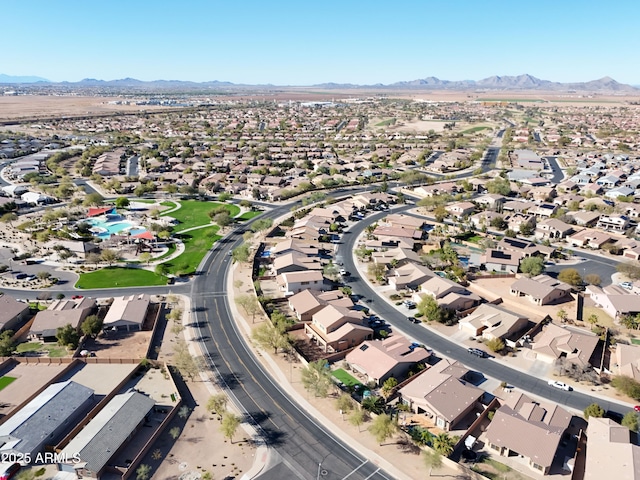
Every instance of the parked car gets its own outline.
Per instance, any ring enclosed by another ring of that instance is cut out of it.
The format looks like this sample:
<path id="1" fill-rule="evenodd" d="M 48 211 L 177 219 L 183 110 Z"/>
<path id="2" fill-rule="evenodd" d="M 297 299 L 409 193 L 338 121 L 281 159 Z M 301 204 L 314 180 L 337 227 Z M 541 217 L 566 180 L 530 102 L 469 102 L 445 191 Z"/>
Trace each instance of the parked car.
<path id="1" fill-rule="evenodd" d="M 481 358 L 484 358 L 488 356 L 486 352 L 482 350 L 477 348 L 469 347 L 468 350 L 469 353 L 477 356 Z"/>
<path id="2" fill-rule="evenodd" d="M 620 413 L 609 410 L 607 412 L 606 410 L 604 417 L 612 420 L 618 423 L 622 422 L 624 416 Z"/>
<path id="3" fill-rule="evenodd" d="M 407 320 L 415 324 L 419 324 L 420 322 L 420 320 L 412 316 L 408 316 L 410 317 L 407 317 Z"/>
<path id="4" fill-rule="evenodd" d="M 15 463 L 5 464 L 2 465 L 7 466 L 0 473 L 0 480 L 9 480 L 15 476 L 20 469 L 21 467 L 20 463 L 14 462 Z"/>
<path id="5" fill-rule="evenodd" d="M 634 405 L 634 409 L 636 412 L 640 412 L 640 405 L 636 405 L 635 407 Z"/>
<path id="6" fill-rule="evenodd" d="M 23 279 L 27 278 L 28 275 L 25 273 L 19 273 L 16 275 L 16 279 Z"/>
<path id="7" fill-rule="evenodd" d="M 403 305 L 409 309 L 413 309 L 417 307 L 417 304 L 414 302 L 410 300 L 404 300 L 403 303 Z"/>
<path id="8" fill-rule="evenodd" d="M 342 268 L 339 270 L 339 274 L 344 277 L 344 276 L 348 276 L 351 274 L 343 268 Z"/>
<path id="9" fill-rule="evenodd" d="M 562 382 L 557 381 L 553 380 L 549 380 L 547 385 L 566 391 L 571 391 L 572 387 Z"/>

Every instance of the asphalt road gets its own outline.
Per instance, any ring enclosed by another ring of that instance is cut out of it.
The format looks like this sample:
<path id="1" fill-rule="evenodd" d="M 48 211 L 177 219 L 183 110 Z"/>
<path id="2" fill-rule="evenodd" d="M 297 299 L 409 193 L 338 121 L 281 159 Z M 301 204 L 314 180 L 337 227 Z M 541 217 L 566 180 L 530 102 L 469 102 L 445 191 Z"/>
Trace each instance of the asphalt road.
<path id="1" fill-rule="evenodd" d="M 548 178 L 555 184 L 561 183 L 564 178 L 564 174 L 559 165 L 555 156 L 549 156 L 544 158 L 546 158 L 553 172 L 553 176 Z"/>
<path id="2" fill-rule="evenodd" d="M 324 479 L 375 479 L 392 478 L 339 440 L 307 414 L 271 376 L 264 372 L 263 368 L 249 350 L 232 317 L 227 297 L 226 280 L 231 263 L 228 251 L 242 243 L 241 233 L 235 231 L 216 245 L 201 264 L 201 273 L 192 284 L 191 298 L 193 303 L 197 325 L 201 333 L 202 346 L 206 350 L 209 363 L 214 369 L 216 382 L 227 389 L 244 411 L 247 420 L 257 428 L 265 442 L 276 450 L 283 460 L 277 467 L 259 476 L 265 479 L 297 478 L 313 480 L 319 475 Z M 276 208 L 267 214 L 274 219 L 290 210 L 290 206 Z"/>
<path id="3" fill-rule="evenodd" d="M 371 216 L 355 224 L 343 238 L 344 242 L 339 245 L 337 255 L 343 263 L 346 270 L 352 273 L 347 282 L 355 294 L 364 296 L 367 300 L 367 305 L 379 316 L 392 326 L 392 330 L 398 329 L 419 343 L 425 344 L 440 354 L 462 362 L 471 369 L 519 388 L 562 405 L 580 410 L 593 403 L 597 403 L 607 410 L 623 413 L 629 412 L 629 406 L 591 396 L 577 391 L 567 392 L 549 386 L 546 379 L 541 379 L 511 368 L 491 358 L 482 359 L 469 354 L 464 346 L 459 345 L 430 331 L 426 326 L 409 322 L 404 314 L 379 296 L 366 280 L 359 277 L 352 254 L 358 237 L 368 225 L 386 216 L 386 211 Z M 404 211 L 413 206 L 405 206 L 393 209 L 394 214 Z M 609 260 L 596 257 L 603 261 Z"/>

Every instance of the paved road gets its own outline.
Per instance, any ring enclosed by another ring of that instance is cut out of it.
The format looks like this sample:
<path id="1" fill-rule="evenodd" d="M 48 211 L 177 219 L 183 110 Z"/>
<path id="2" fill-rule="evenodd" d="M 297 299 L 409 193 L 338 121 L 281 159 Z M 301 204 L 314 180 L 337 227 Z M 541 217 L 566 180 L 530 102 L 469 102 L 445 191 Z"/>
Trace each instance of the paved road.
<path id="1" fill-rule="evenodd" d="M 228 302 L 226 280 L 231 263 L 228 251 L 242 243 L 241 233 L 236 231 L 216 245 L 213 251 L 208 254 L 200 268 L 202 272 L 193 283 L 191 294 L 197 324 L 201 332 L 202 346 L 206 349 L 209 361 L 217 373 L 217 382 L 226 387 L 245 411 L 247 417 L 258 429 L 265 441 L 285 460 L 275 468 L 261 475 L 265 479 L 297 478 L 313 480 L 317 478 L 319 463 L 322 479 L 382 479 L 391 477 L 335 437 L 312 419 L 271 376 L 267 374 L 249 350 L 232 317 Z M 291 206 L 283 206 L 268 212 L 268 217 L 275 218 L 288 212 Z"/>
<path id="2" fill-rule="evenodd" d="M 549 156 L 544 158 L 546 158 L 553 173 L 553 177 L 549 177 L 551 181 L 555 184 L 561 183 L 564 178 L 564 173 L 561 169 L 559 165 L 555 156 Z"/>
<path id="3" fill-rule="evenodd" d="M 594 402 L 600 404 L 604 409 L 624 413 L 629 410 L 629 406 L 587 395 L 577 391 L 567 392 L 548 386 L 547 380 L 528 375 L 491 359 L 482 359 L 469 354 L 464 346 L 459 345 L 434 333 L 424 326 L 408 322 L 405 315 L 378 295 L 376 291 L 363 279 L 359 277 L 352 255 L 357 238 L 368 225 L 384 217 L 387 213 L 383 212 L 370 216 L 366 220 L 356 223 L 343 238 L 345 242 L 339 245 L 337 254 L 344 264 L 344 268 L 353 274 L 347 282 L 355 294 L 362 295 L 371 301 L 368 305 L 383 319 L 387 321 L 394 329 L 399 329 L 416 341 L 427 345 L 439 353 L 453 359 L 461 361 L 471 368 L 486 375 L 562 405 L 580 410 Z M 393 209 L 394 213 L 405 211 L 413 206 L 405 206 Z"/>

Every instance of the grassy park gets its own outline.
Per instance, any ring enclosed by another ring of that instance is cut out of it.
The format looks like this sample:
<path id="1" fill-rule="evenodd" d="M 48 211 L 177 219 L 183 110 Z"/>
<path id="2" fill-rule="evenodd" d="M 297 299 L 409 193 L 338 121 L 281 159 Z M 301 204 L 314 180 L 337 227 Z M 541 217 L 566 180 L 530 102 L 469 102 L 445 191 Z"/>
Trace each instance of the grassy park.
<path id="1" fill-rule="evenodd" d="M 119 267 L 108 267 L 97 271 L 86 273 L 82 273 L 75 287 L 79 289 L 91 289 L 121 287 L 150 286 L 166 285 L 168 279 L 164 276 L 158 275 L 148 270 Z"/>
<path id="2" fill-rule="evenodd" d="M 235 216 L 241 211 L 238 206 L 231 204 L 225 204 L 213 202 L 206 202 L 195 200 L 180 201 L 181 207 L 173 212 L 168 214 L 180 222 L 175 228 L 175 232 L 179 232 L 190 228 L 212 224 L 211 219 L 208 213 L 221 206 L 225 206 L 229 212 L 231 217 Z"/>
<path id="3" fill-rule="evenodd" d="M 5 376 L 1 376 L 3 377 L 0 377 L 0 390 L 4 389 L 6 387 L 14 381 L 16 380 L 16 377 Z"/>

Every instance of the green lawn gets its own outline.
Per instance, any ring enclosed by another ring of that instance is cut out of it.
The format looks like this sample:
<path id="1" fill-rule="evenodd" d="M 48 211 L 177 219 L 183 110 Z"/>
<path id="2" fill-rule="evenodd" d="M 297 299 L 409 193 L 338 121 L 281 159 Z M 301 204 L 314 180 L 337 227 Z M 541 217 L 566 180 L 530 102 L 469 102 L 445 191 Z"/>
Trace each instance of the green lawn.
<path id="1" fill-rule="evenodd" d="M 195 272 L 197 267 L 207 252 L 212 246 L 214 242 L 222 237 L 217 234 L 219 226 L 211 225 L 213 226 L 191 231 L 187 233 L 178 235 L 182 240 L 185 246 L 185 251 L 177 257 L 165 263 L 169 268 L 169 273 L 176 275 L 183 274 L 191 274 Z"/>
<path id="2" fill-rule="evenodd" d="M 474 126 L 476 127 L 472 127 L 461 132 L 459 133 L 465 134 L 469 134 L 478 132 L 486 129 L 490 129 L 492 127 L 486 126 Z"/>
<path id="3" fill-rule="evenodd" d="M 238 221 L 244 221 L 249 220 L 261 214 L 263 212 L 259 211 L 249 211 L 244 213 L 238 217 L 237 218 Z"/>
<path id="4" fill-rule="evenodd" d="M 636 345 L 640 345 L 640 339 L 631 338 L 631 343 Z"/>
<path id="5" fill-rule="evenodd" d="M 26 343 L 22 343 L 17 346 L 16 350 L 18 353 L 33 352 L 42 352 L 44 351 L 48 352 L 48 356 L 54 358 L 67 356 L 68 354 L 67 349 L 55 343 L 27 342 Z M 2 380 L 0 377 L 0 384 Z"/>
<path id="6" fill-rule="evenodd" d="M 358 385 L 362 385 L 362 383 L 360 382 L 343 369 L 339 368 L 339 369 L 332 371 L 332 375 L 345 385 L 345 386 L 350 387 Z"/>
<path id="7" fill-rule="evenodd" d="M 14 381 L 16 380 L 16 377 L 5 376 L 1 376 L 3 377 L 0 377 L 0 390 L 4 389 L 6 387 Z"/>
<path id="8" fill-rule="evenodd" d="M 374 126 L 379 127 L 388 126 L 393 124 L 396 122 L 396 118 L 391 118 L 386 120 L 385 120 L 378 123 Z"/>
<path id="9" fill-rule="evenodd" d="M 167 281 L 166 277 L 158 275 L 151 271 L 140 269 L 131 269 L 119 267 L 109 267 L 94 272 L 82 273 L 75 287 L 81 289 L 107 288 L 120 287 L 149 286 L 166 285 Z"/>
<path id="10" fill-rule="evenodd" d="M 177 205 L 175 202 L 171 201 L 164 201 L 159 204 L 162 206 L 169 207 L 169 209 L 172 209 L 176 207 Z"/>
<path id="11" fill-rule="evenodd" d="M 211 224 L 211 220 L 208 215 L 210 211 L 224 205 L 228 210 L 232 218 L 239 213 L 240 209 L 238 206 L 230 204 L 223 204 L 215 202 L 209 202 L 194 200 L 186 200 L 180 202 L 182 207 L 169 215 L 181 223 L 175 227 L 175 231 L 180 231 L 198 226 L 207 225 Z"/>

